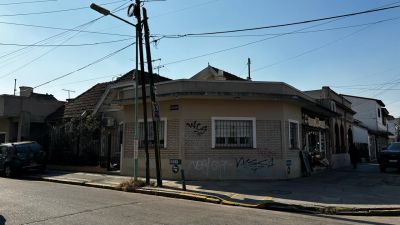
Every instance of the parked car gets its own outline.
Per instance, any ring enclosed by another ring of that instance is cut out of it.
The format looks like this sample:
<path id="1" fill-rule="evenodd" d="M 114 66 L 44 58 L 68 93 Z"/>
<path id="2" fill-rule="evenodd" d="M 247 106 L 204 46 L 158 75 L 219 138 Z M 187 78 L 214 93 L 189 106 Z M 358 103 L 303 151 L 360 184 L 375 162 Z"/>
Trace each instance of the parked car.
<path id="1" fill-rule="evenodd" d="M 380 170 L 383 172 L 387 171 L 386 170 L 386 168 L 396 168 L 400 169 L 400 142 L 397 142 L 390 144 L 388 147 L 381 152 L 379 154 L 378 161 L 380 166 Z"/>
<path id="2" fill-rule="evenodd" d="M 14 143 L 6 143 L 0 145 L 0 169 L 7 177 L 11 177 L 17 172 L 29 169 L 46 170 L 46 154 L 38 143 L 34 142 L 16 142 Z"/>

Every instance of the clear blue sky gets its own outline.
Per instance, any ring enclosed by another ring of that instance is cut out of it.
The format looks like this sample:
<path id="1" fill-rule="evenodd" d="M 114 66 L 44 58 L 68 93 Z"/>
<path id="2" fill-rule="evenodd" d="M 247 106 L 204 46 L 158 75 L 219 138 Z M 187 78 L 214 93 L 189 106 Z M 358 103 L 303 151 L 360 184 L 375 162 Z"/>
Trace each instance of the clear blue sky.
<path id="1" fill-rule="evenodd" d="M 152 50 L 153 59 L 162 58 L 154 64 L 168 64 L 160 70 L 160 74 L 174 79 L 189 78 L 209 64 L 242 77 L 247 77 L 246 61 L 249 56 L 252 60 L 252 80 L 263 81 L 282 81 L 290 84 L 301 90 L 318 89 L 325 85 L 330 86 L 339 93 L 378 98 L 384 101 L 390 113 L 396 116 L 400 116 L 400 49 L 399 38 L 400 8 L 337 20 L 295 26 L 231 34 L 236 37 L 196 37 L 173 39 L 163 38 Z M 375 0 L 330 1 L 310 0 L 297 1 L 289 0 L 190 0 L 168 0 L 145 3 L 150 19 L 150 30 L 152 34 L 180 34 L 227 30 L 287 23 L 372 9 L 397 2 L 386 0 L 379 1 Z M 66 74 L 131 43 L 133 39 L 109 44 L 79 47 L 37 47 L 27 48 L 11 55 L 5 55 L 22 47 L 0 45 L 0 93 L 12 94 L 14 79 L 17 78 L 17 85 L 35 86 L 58 76 Z M 31 44 L 64 31 L 5 24 L 3 22 L 67 28 L 72 28 L 101 16 L 89 8 L 91 1 L 98 4 L 111 3 L 103 6 L 109 9 L 114 9 L 130 1 L 106 0 L 60 0 L 31 4 L 1 5 L 7 3 L 20 2 L 29 0 L 0 0 L 0 43 L 5 44 Z M 61 89 L 70 89 L 76 91 L 71 97 L 76 96 L 97 83 L 112 80 L 114 75 L 123 74 L 134 67 L 134 47 L 130 48 L 100 63 L 37 89 L 36 92 L 49 93 L 62 100 L 67 99 L 67 93 Z M 50 39 L 44 44 L 80 44 L 119 40 L 130 37 L 68 32 L 54 39 Z M 85 30 L 130 35 L 134 34 L 133 28 L 111 17 L 105 17 L 83 28 Z M 297 31 L 307 32 L 280 36 L 243 47 L 195 59 L 173 64 L 168 63 L 225 49 L 272 37 L 264 35 Z M 87 7 L 87 9 L 47 14 L 11 16 L 15 14 L 58 10 Z M 125 9 L 117 13 L 121 17 L 134 21 L 133 18 L 127 18 Z M 376 22 L 387 19 L 392 20 L 372 25 L 357 26 L 363 24 Z M 322 29 L 326 31 L 316 32 L 308 32 Z M 259 35 L 240 37 L 236 35 Z M 39 59 L 27 64 L 39 56 Z"/>

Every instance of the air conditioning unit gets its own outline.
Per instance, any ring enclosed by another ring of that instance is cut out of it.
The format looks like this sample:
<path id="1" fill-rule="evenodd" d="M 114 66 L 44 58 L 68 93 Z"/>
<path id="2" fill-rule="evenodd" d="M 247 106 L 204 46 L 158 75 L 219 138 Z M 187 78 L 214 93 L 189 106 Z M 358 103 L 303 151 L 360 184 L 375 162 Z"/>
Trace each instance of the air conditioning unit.
<path id="1" fill-rule="evenodd" d="M 105 127 L 114 127 L 115 125 L 115 119 L 111 117 L 104 117 L 102 120 L 102 125 Z"/>

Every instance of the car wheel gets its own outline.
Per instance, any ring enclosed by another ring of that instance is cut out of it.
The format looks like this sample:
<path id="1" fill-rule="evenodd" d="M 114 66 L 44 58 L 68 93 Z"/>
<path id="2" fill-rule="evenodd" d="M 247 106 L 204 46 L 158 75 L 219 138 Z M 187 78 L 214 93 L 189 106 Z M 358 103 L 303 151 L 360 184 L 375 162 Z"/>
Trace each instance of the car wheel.
<path id="1" fill-rule="evenodd" d="M 6 177 L 12 177 L 14 174 L 14 172 L 10 165 L 5 165 L 4 169 L 4 173 Z"/>
<path id="2" fill-rule="evenodd" d="M 380 171 L 382 172 L 386 172 L 386 167 L 382 166 L 380 166 Z"/>

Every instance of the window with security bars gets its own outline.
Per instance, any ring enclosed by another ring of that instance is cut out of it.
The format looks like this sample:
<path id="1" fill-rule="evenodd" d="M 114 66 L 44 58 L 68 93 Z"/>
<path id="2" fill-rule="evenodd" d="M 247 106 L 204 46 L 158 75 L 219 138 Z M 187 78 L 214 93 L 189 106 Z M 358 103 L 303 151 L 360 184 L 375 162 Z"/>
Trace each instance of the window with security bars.
<path id="1" fill-rule="evenodd" d="M 290 149 L 298 149 L 299 147 L 299 139 L 298 141 L 299 133 L 299 126 L 298 122 L 294 122 L 290 121 L 289 124 L 289 133 Z"/>
<path id="2" fill-rule="evenodd" d="M 165 146 L 165 139 L 166 141 L 165 132 L 165 121 L 163 120 L 162 119 L 159 123 L 159 143 L 160 148 L 164 148 Z M 155 141 L 153 129 L 153 123 L 152 121 L 148 121 L 148 141 L 149 145 L 147 145 L 151 148 L 154 147 Z M 144 131 L 144 121 L 140 122 L 139 123 L 139 148 L 144 148 L 145 144 Z"/>
<path id="3" fill-rule="evenodd" d="M 253 148 L 254 145 L 253 140 L 253 120 L 214 120 L 215 144 L 215 148 Z"/>

